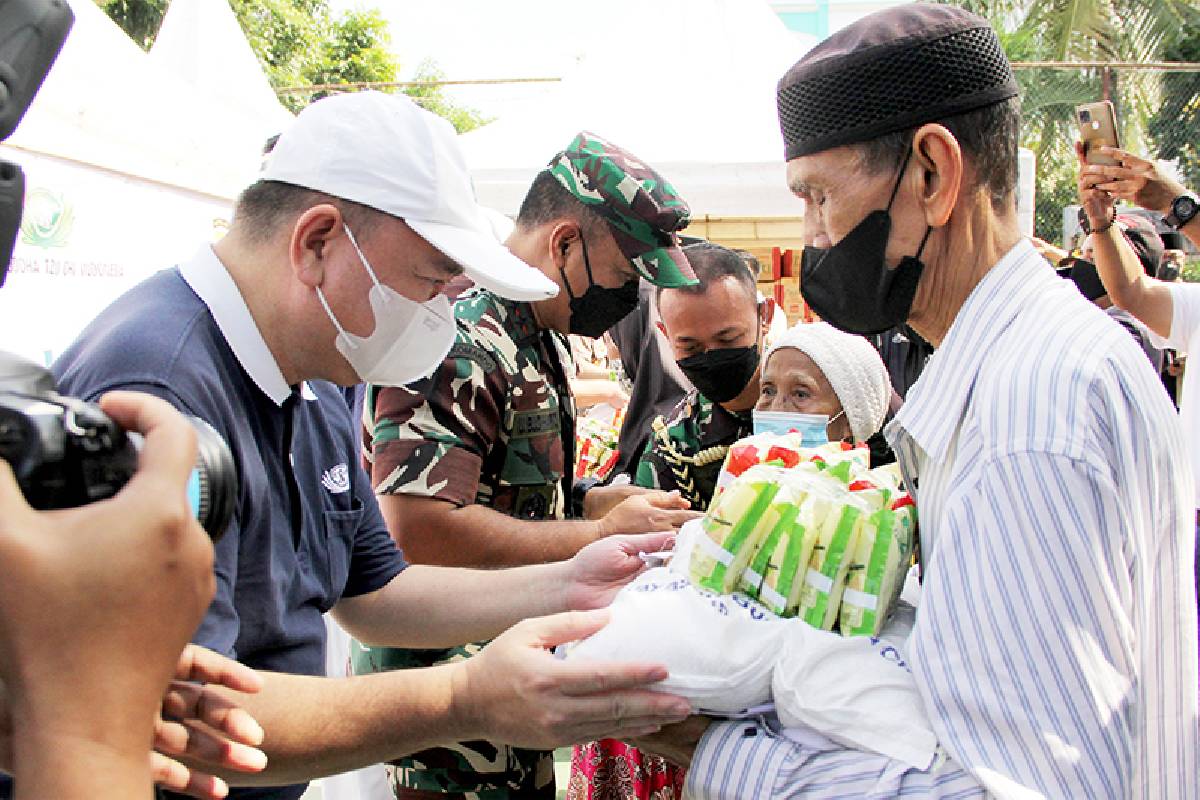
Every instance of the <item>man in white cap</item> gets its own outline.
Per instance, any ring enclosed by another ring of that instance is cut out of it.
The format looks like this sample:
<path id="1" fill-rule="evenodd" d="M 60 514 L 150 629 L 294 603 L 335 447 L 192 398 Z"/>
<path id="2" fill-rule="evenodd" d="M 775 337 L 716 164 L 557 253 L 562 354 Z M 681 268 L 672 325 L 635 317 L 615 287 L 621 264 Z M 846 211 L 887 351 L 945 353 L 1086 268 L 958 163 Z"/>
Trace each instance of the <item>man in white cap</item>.
<path id="1" fill-rule="evenodd" d="M 482 222 L 450 125 L 402 98 L 368 93 L 327 98 L 307 108 L 279 139 L 260 177 L 238 200 L 229 235 L 176 269 L 163 271 L 127 293 L 101 314 L 54 366 L 63 391 L 91 399 L 117 387 L 147 391 L 210 423 L 234 451 L 239 488 L 233 524 L 216 546 L 216 598 L 193 640 L 262 671 L 265 686 L 257 696 L 231 696 L 262 724 L 269 764 L 263 774 L 237 774 L 237 752 L 214 748 L 199 730 L 187 755 L 228 776 L 271 788 L 233 792 L 240 797 L 298 798 L 307 779 L 385 760 L 445 741 L 483 738 L 531 747 L 551 747 L 608 733 L 646 730 L 686 714 L 687 702 L 641 688 L 666 676 L 656 665 L 608 665 L 581 670 L 555 661 L 545 648 L 587 635 L 603 624 L 603 615 L 565 615 L 527 622 L 498 637 L 484 655 L 467 663 L 334 681 L 322 677 L 326 610 L 360 641 L 397 646 L 444 647 L 496 636 L 519 620 L 555 612 L 602 607 L 641 566 L 638 550 L 661 550 L 669 535 L 613 537 L 585 549 L 569 561 L 511 570 L 476 571 L 407 565 L 390 537 L 359 461 L 350 413 L 336 387 L 367 381 L 395 385 L 415 379 L 443 360 L 454 337 L 454 321 L 441 290 L 460 271 L 502 296 L 531 300 L 553 295 L 554 285 L 501 247 Z M 215 785 L 196 775 L 191 792 L 215 793 Z"/>

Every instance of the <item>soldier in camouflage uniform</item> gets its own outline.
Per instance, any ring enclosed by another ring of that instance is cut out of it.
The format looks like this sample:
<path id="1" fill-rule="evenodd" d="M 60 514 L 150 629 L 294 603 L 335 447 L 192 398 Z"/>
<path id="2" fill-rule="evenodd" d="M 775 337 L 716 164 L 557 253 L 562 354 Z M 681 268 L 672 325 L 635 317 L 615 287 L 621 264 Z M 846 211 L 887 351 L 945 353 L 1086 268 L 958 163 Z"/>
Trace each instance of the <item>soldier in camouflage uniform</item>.
<path id="1" fill-rule="evenodd" d="M 668 418 L 660 415 L 652 424 L 652 436 L 638 465 L 635 479 L 636 485 L 667 490 L 678 490 L 694 510 L 705 510 L 714 493 L 719 472 L 731 444 L 752 433 L 751 410 L 731 412 L 692 389 Z"/>
<path id="2" fill-rule="evenodd" d="M 635 472 L 636 485 L 680 492 L 695 510 L 708 508 L 728 446 L 752 432 L 751 412 L 758 398 L 759 361 L 763 334 L 775 310 L 771 301 L 760 299 L 750 270 L 736 252 L 705 242 L 683 248 L 700 281 L 695 287 L 657 290 L 662 327 L 683 371 L 696 388 L 688 393 L 669 417 L 658 417 L 652 424 L 652 434 Z"/>
<path id="3" fill-rule="evenodd" d="M 677 495 L 598 487 L 582 498 L 572 498 L 575 413 L 566 378 L 573 371 L 565 333 L 597 336 L 635 307 L 639 277 L 673 288 L 696 282 L 674 233 L 688 223 L 688 208 L 668 182 L 629 153 L 586 132 L 555 158 L 532 184 L 507 247 L 563 287 L 559 297 L 530 303 L 507 300 L 479 287 L 456 301 L 457 339 L 447 358 L 431 376 L 406 387 L 368 387 L 364 408 L 364 458 L 390 529 L 412 562 L 465 566 L 503 566 L 558 560 L 602 535 L 677 526 L 694 515 Z M 477 741 L 424 751 L 389 764 L 390 781 L 398 798 L 555 798 L 552 753 Z M 401 650 L 355 646 L 355 672 L 421 667 L 471 657 L 485 642 L 444 650 Z"/>

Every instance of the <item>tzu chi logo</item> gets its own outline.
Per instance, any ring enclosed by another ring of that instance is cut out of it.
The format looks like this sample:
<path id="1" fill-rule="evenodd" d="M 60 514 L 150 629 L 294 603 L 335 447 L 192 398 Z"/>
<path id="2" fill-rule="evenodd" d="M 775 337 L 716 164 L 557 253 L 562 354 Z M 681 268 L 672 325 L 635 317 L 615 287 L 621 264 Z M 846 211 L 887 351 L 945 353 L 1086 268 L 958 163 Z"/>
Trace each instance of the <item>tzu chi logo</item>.
<path id="1" fill-rule="evenodd" d="M 325 488 L 332 494 L 340 494 L 348 491 L 350 487 L 350 483 L 348 467 L 345 463 L 335 466 L 325 471 L 322 476 L 321 481 Z"/>
<path id="2" fill-rule="evenodd" d="M 74 224 L 74 210 L 62 194 L 42 188 L 35 188 L 28 192 L 25 200 L 23 217 L 20 227 L 22 243 L 46 249 L 64 247 L 67 243 Z"/>

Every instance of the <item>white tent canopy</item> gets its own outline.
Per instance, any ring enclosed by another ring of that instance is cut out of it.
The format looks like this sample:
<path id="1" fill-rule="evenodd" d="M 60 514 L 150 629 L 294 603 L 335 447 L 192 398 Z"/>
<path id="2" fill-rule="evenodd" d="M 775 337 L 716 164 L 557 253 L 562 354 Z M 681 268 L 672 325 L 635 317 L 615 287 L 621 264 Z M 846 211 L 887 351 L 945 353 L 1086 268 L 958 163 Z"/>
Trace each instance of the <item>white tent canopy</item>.
<path id="1" fill-rule="evenodd" d="M 279 102 L 241 29 L 233 10 L 225 0 L 172 0 L 149 54 L 148 62 L 154 70 L 167 70 L 184 81 L 215 107 L 227 109 L 224 117 L 238 119 L 263 139 L 281 131 L 293 117 Z"/>
<path id="2" fill-rule="evenodd" d="M 65 159 L 230 200 L 255 177 L 264 138 L 279 130 L 279 117 L 267 121 L 233 111 L 225 104 L 214 102 L 171 71 L 159 66 L 90 0 L 72 0 L 76 21 L 63 49 L 24 120 L 7 144 L 20 149 Z"/>
<path id="3" fill-rule="evenodd" d="M 76 337 L 84 325 L 117 296 L 152 273 L 189 257 L 198 247 L 219 237 L 228 223 L 232 198 L 256 178 L 264 140 L 289 119 L 272 97 L 254 114 L 206 94 L 164 64 L 185 62 L 185 58 L 149 57 L 90 0 L 71 0 L 77 20 L 57 61 L 14 135 L 0 149 L 0 157 L 20 163 L 26 175 L 26 198 L 22 229 L 16 243 L 9 278 L 0 292 L 0 347 L 48 363 Z M 266 85 L 258 65 L 242 59 L 241 79 L 231 73 L 224 78 L 250 87 Z M 220 56 L 249 50 L 236 26 L 226 27 Z M 233 20 L 224 0 L 202 0 L 211 14 Z M 174 0 L 171 15 L 177 20 L 190 3 Z"/>
<path id="4" fill-rule="evenodd" d="M 795 216 L 803 206 L 785 189 L 783 147 L 775 111 L 775 84 L 804 49 L 765 3 L 742 0 L 613 0 L 575 30 L 585 54 L 576 70 L 541 97 L 506 111 L 497 121 L 460 137 L 482 202 L 513 214 L 534 174 L 580 130 L 590 130 L 626 148 L 655 167 L 680 190 L 697 216 Z"/>

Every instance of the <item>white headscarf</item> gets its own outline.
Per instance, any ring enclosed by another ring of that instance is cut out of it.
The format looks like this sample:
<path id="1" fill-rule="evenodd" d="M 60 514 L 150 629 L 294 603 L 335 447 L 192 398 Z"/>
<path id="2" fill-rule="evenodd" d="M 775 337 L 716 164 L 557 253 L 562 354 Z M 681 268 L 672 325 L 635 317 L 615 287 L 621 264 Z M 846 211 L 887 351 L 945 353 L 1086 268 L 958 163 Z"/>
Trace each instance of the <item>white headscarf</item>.
<path id="1" fill-rule="evenodd" d="M 774 351 L 788 347 L 799 350 L 809 356 L 826 377 L 839 400 L 856 441 L 864 441 L 881 428 L 887 413 L 892 389 L 887 369 L 875 348 L 864 337 L 843 332 L 824 322 L 798 324 L 792 327 L 765 352 L 763 361 L 764 367 Z"/>

